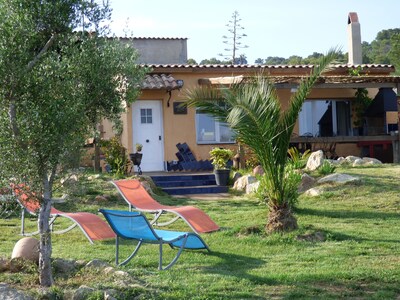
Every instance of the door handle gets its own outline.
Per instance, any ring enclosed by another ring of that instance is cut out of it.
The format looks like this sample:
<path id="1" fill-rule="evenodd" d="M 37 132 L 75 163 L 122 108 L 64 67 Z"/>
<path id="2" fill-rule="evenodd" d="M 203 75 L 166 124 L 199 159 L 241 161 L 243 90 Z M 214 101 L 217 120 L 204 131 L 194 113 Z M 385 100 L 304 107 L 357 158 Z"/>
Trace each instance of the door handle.
<path id="1" fill-rule="evenodd" d="M 149 143 L 149 139 L 146 139 L 146 143 Z"/>
<path id="2" fill-rule="evenodd" d="M 160 134 L 159 138 L 160 142 L 162 140 L 161 136 Z"/>

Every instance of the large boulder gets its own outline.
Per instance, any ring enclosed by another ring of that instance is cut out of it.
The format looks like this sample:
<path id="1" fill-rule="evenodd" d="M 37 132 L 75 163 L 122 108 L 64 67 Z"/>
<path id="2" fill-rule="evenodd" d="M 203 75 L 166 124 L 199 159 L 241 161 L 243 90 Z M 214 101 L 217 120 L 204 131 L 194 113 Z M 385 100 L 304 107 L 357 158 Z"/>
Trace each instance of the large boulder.
<path id="1" fill-rule="evenodd" d="M 15 245 L 13 250 L 11 259 L 15 259 L 20 258 L 33 261 L 33 262 L 38 263 L 39 261 L 39 240 L 35 238 L 31 237 L 27 237 L 20 239 Z"/>
<path id="2" fill-rule="evenodd" d="M 306 169 L 310 171 L 313 171 L 317 169 L 324 164 L 324 155 L 322 150 L 319 150 L 312 153 L 311 154 L 308 160 L 306 165 Z"/>

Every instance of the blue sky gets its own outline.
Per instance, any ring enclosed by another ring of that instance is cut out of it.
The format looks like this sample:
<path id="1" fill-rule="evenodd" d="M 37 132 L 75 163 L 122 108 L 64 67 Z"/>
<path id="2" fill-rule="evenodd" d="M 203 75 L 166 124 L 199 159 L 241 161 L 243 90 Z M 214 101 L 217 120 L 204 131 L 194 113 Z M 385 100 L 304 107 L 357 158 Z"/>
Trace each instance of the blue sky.
<path id="1" fill-rule="evenodd" d="M 163 0 L 109 0 L 113 11 L 113 16 L 111 26 L 112 32 L 119 36 L 125 36 L 125 31 L 135 37 L 171 37 L 188 38 L 188 57 L 200 62 L 202 59 L 215 57 L 221 59 L 217 54 L 224 53 L 226 47 L 221 36 L 229 34 L 226 26 L 235 10 L 239 12 L 241 23 L 247 36 L 242 42 L 250 48 L 239 50 L 239 54 L 245 53 L 249 63 L 253 63 L 255 59 L 271 56 L 279 56 L 287 58 L 291 55 L 298 55 L 304 57 L 315 52 L 325 53 L 332 47 L 340 46 L 343 52 L 347 52 L 347 18 L 349 12 L 357 12 L 361 26 L 362 41 L 371 42 L 379 31 L 385 29 L 400 28 L 399 14 L 400 10 L 400 0 L 220 0 L 204 0 L 200 1 L 184 0 L 167 1 Z"/>

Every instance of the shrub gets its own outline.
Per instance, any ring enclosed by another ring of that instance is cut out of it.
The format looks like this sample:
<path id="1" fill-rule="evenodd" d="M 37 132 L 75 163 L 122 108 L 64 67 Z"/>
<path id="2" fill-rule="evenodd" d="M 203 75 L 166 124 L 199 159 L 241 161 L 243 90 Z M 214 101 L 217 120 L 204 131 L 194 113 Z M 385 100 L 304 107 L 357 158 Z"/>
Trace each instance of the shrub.
<path id="1" fill-rule="evenodd" d="M 102 151 L 104 154 L 106 162 L 108 163 L 111 169 L 111 172 L 118 176 L 122 176 L 122 175 L 126 174 L 129 161 L 126 155 L 126 149 L 122 145 L 120 141 L 117 137 L 114 137 L 109 140 L 102 142 Z"/>
<path id="2" fill-rule="evenodd" d="M 320 168 L 319 166 L 318 170 L 319 175 L 326 175 L 331 174 L 335 172 L 336 167 L 328 161 L 326 159 Z"/>
<path id="3" fill-rule="evenodd" d="M 304 153 L 300 153 L 298 149 L 295 147 L 293 147 L 288 149 L 289 160 L 287 161 L 296 169 L 302 169 L 306 166 L 307 162 L 308 159 L 311 154 L 310 150 L 308 148 Z"/>

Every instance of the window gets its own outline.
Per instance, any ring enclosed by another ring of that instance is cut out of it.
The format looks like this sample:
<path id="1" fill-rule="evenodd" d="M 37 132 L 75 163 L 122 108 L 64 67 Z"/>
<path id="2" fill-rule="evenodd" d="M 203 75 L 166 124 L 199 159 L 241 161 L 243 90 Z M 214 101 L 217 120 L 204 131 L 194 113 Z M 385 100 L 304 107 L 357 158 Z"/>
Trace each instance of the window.
<path id="1" fill-rule="evenodd" d="M 351 129 L 350 101 L 328 100 L 306 100 L 299 115 L 299 136 L 319 136 L 323 137 L 336 136 L 348 136 L 352 134 Z"/>
<path id="2" fill-rule="evenodd" d="M 198 109 L 196 112 L 196 135 L 197 143 L 202 144 L 227 143 L 234 143 L 235 141 L 233 132 L 226 123 L 220 122 L 216 120 L 211 116 L 207 114 L 202 112 Z"/>
<path id="3" fill-rule="evenodd" d="M 141 124 L 152 124 L 152 109 L 140 109 Z"/>

